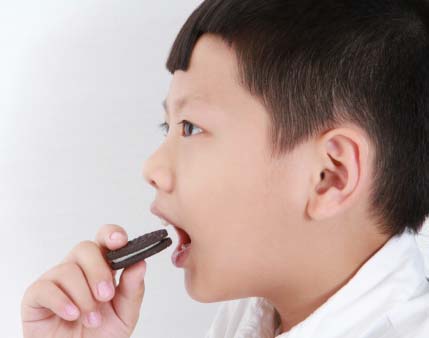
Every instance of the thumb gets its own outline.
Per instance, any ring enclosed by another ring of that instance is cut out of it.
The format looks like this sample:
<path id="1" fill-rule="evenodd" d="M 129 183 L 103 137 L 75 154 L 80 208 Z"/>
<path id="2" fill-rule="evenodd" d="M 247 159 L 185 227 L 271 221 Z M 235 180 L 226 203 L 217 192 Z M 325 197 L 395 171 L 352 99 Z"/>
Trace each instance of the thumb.
<path id="1" fill-rule="evenodd" d="M 138 320 L 145 289 L 144 275 L 146 271 L 147 265 L 145 259 L 127 268 L 122 272 L 119 283 L 116 289 L 114 298 L 112 300 L 113 306 L 119 318 L 130 328 L 134 328 Z"/>

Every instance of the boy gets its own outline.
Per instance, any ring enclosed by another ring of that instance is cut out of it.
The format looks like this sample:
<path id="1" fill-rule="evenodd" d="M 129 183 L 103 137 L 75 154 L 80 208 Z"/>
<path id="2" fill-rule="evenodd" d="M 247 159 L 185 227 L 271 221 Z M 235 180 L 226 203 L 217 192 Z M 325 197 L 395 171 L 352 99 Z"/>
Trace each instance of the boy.
<path id="1" fill-rule="evenodd" d="M 182 261 L 187 292 L 195 300 L 206 303 L 224 301 L 205 337 L 358 338 L 429 337 L 429 284 L 425 276 L 423 261 L 414 237 L 420 231 L 429 212 L 429 3 L 423 0 L 369 1 L 206 0 L 196 9 L 180 31 L 169 56 L 167 66 L 173 77 L 165 105 L 167 134 L 164 144 L 145 162 L 144 177 L 158 192 L 152 211 L 184 231 L 192 239 L 186 259 Z M 22 312 L 25 337 L 43 337 L 54 331 L 86 337 L 104 337 L 108 331 L 115 337 L 129 337 L 137 320 L 144 289 L 137 279 L 144 263 L 126 269 L 115 292 L 103 300 L 97 293 L 96 282 L 108 278 L 110 271 L 102 263 L 104 250 L 122 247 L 127 241 L 113 245 L 107 237 L 116 230 L 125 235 L 123 228 L 110 224 L 99 231 L 96 243 L 86 243 L 75 247 L 62 266 L 62 275 L 56 267 L 28 289 L 22 301 Z M 62 311 L 67 303 L 74 302 L 86 314 L 99 307 L 104 321 L 93 329 L 83 316 L 67 317 Z M 70 285 L 65 293 L 59 292 L 51 282 L 80 275 L 88 276 L 88 284 Z M 49 288 L 55 297 L 44 296 Z M 75 264 L 82 268 L 83 274 L 78 273 Z"/>

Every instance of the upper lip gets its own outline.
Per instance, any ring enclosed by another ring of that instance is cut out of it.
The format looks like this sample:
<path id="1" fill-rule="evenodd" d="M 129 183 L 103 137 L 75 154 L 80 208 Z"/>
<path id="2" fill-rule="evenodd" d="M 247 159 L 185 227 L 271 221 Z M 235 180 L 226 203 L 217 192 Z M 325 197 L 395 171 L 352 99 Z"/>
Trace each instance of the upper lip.
<path id="1" fill-rule="evenodd" d="M 175 227 L 176 231 L 179 229 L 180 229 L 186 232 L 185 230 L 169 219 L 169 217 L 159 209 L 155 203 L 153 203 L 150 210 L 151 212 L 160 218 L 166 221 L 170 224 Z"/>

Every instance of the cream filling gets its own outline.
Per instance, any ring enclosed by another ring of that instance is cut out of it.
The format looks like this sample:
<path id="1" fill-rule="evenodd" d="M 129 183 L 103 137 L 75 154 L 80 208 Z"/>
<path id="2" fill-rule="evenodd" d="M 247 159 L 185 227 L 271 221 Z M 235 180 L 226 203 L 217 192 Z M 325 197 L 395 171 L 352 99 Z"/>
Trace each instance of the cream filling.
<path id="1" fill-rule="evenodd" d="M 118 263 L 123 261 L 144 251 L 148 250 L 153 247 L 160 243 L 161 242 L 157 242 L 147 247 L 146 247 L 136 252 L 130 253 L 129 255 L 118 258 L 114 260 L 111 261 L 114 263 Z"/>

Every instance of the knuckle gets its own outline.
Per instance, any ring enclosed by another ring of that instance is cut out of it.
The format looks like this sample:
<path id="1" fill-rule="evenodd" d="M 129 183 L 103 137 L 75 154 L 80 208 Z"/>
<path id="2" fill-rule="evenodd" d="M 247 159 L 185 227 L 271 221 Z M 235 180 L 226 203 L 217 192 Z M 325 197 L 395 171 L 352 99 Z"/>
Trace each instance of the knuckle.
<path id="1" fill-rule="evenodd" d="M 76 262 L 72 261 L 68 261 L 60 264 L 56 267 L 57 272 L 62 276 L 73 275 L 81 274 L 82 273 L 81 269 Z"/>
<path id="2" fill-rule="evenodd" d="M 70 276 L 78 276 L 82 274 L 81 268 L 73 261 L 67 261 L 59 264 L 55 266 L 51 269 L 46 272 L 40 277 L 39 282 L 58 282 L 67 278 L 70 278 Z"/>
<path id="3" fill-rule="evenodd" d="M 97 245 L 93 242 L 89 240 L 86 240 L 79 242 L 75 247 L 73 251 L 84 251 L 92 248 Z"/>
<path id="4" fill-rule="evenodd" d="M 70 264 L 70 262 L 66 261 L 64 261 L 54 266 L 50 269 L 43 273 L 37 281 L 35 281 L 33 285 L 36 284 L 43 283 L 49 280 L 57 279 L 58 275 L 61 276 L 61 274 L 65 272 L 66 268 L 66 266 Z"/>
<path id="5" fill-rule="evenodd" d="M 89 287 L 86 282 L 84 274 L 80 266 L 74 262 L 65 262 L 57 265 L 41 278 L 35 281 L 29 288 L 35 293 L 43 293 L 42 290 L 57 286 L 58 285 L 67 285 L 66 280 L 76 280 L 83 281 L 83 284 L 79 283 L 73 286 L 73 291 L 70 289 L 65 289 L 66 294 L 70 292 L 68 295 L 83 312 L 91 312 L 97 310 L 97 303 L 93 296 Z"/>
<path id="6" fill-rule="evenodd" d="M 39 290 L 45 286 L 47 285 L 48 281 L 43 279 L 39 279 L 35 281 L 27 288 L 26 293 L 30 291 L 31 290 Z"/>
<path id="7" fill-rule="evenodd" d="M 40 286 L 43 280 L 39 279 L 30 284 L 25 290 L 23 295 L 21 299 L 21 304 L 24 304 L 30 296 L 30 295 L 38 292 L 39 289 L 40 291 Z"/>

